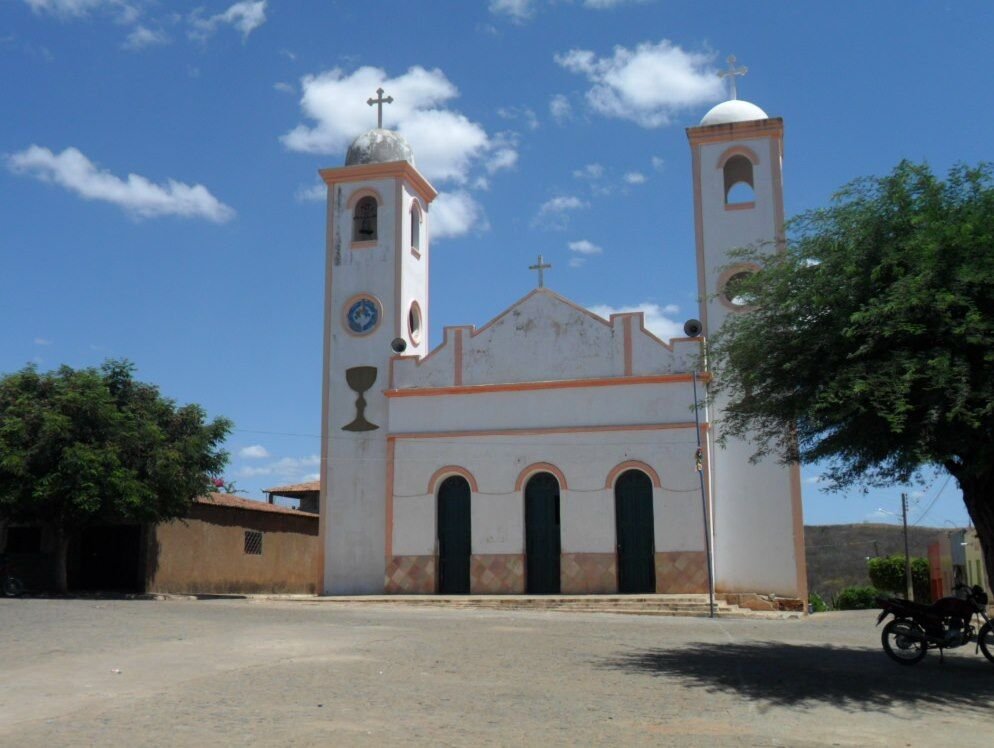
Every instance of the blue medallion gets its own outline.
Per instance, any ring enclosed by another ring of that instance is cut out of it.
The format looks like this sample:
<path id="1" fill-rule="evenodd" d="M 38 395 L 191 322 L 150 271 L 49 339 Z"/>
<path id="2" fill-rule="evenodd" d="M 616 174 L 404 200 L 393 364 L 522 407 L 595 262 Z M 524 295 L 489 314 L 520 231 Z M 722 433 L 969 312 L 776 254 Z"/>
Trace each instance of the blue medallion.
<path id="1" fill-rule="evenodd" d="M 353 332 L 361 335 L 371 332 L 378 324 L 380 311 L 377 304 L 372 298 L 364 297 L 355 301 L 348 309 L 346 316 L 348 327 Z"/>

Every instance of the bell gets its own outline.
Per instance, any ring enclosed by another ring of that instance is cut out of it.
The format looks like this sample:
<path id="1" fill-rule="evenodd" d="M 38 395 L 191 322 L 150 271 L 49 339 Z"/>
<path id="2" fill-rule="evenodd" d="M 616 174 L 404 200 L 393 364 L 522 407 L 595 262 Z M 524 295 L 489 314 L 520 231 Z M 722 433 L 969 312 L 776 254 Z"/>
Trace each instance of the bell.
<path id="1" fill-rule="evenodd" d="M 375 224 L 374 220 L 368 217 L 363 217 L 360 221 L 359 234 L 363 236 L 370 237 L 375 234 Z"/>

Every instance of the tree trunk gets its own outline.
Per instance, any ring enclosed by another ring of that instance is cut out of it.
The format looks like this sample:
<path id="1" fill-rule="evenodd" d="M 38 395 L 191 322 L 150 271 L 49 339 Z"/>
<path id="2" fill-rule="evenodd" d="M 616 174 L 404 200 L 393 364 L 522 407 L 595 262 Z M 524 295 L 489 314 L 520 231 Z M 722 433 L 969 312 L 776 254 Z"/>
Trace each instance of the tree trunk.
<path id="1" fill-rule="evenodd" d="M 68 534 L 61 528 L 55 528 L 55 534 L 56 542 L 55 546 L 54 567 L 56 592 L 65 594 L 68 590 L 67 577 L 67 565 L 69 538 Z"/>
<path id="2" fill-rule="evenodd" d="M 978 475 L 958 479 L 967 510 L 977 532 L 983 554 L 987 578 L 985 588 L 989 590 L 994 581 L 994 469 L 985 469 Z"/>

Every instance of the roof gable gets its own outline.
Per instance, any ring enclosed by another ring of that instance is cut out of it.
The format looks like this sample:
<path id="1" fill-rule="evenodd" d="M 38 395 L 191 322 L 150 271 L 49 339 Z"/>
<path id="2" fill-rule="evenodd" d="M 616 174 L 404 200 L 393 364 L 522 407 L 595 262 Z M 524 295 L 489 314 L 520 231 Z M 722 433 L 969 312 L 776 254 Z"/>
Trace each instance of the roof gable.
<path id="1" fill-rule="evenodd" d="M 424 358 L 394 357 L 391 375 L 392 388 L 398 389 L 605 378 L 667 374 L 689 371 L 692 357 L 697 351 L 697 340 L 679 339 L 680 351 L 661 341 L 646 330 L 642 313 L 617 314 L 606 320 L 547 289 L 542 288 L 531 292 L 478 330 L 471 326 L 445 327 L 444 342 Z"/>

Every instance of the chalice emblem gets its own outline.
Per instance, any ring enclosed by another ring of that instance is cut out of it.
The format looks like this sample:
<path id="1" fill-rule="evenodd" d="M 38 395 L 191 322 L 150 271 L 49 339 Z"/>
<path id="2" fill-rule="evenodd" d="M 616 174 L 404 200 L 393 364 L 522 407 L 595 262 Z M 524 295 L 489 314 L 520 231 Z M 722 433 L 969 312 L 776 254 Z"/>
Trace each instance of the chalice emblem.
<path id="1" fill-rule="evenodd" d="M 359 395 L 355 401 L 356 415 L 352 422 L 344 426 L 343 430 L 358 432 L 377 430 L 378 426 L 369 422 L 365 417 L 364 413 L 367 405 L 364 395 L 375 383 L 377 376 L 377 368 L 372 366 L 357 366 L 346 369 L 345 373 L 348 386 Z"/>

